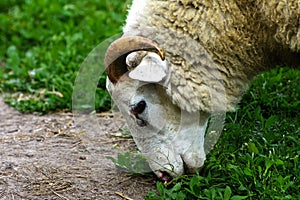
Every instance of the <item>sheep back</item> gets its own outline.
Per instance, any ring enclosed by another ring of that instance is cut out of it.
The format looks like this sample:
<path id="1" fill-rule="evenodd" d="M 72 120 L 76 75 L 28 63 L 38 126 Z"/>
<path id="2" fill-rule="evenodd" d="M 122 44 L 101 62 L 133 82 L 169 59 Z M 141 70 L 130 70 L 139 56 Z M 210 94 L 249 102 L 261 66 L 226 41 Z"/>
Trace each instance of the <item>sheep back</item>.
<path id="1" fill-rule="evenodd" d="M 169 93 L 176 105 L 190 112 L 200 110 L 212 113 L 216 107 L 211 103 L 222 105 L 226 104 L 226 110 L 233 110 L 252 78 L 260 72 L 270 68 L 292 56 L 292 51 L 298 51 L 299 45 L 299 6 L 298 0 L 286 1 L 219 1 L 199 0 L 195 1 L 189 0 L 134 0 L 133 5 L 130 11 L 124 31 L 124 35 L 140 35 L 156 41 L 166 50 L 167 58 L 170 64 L 171 72 L 170 85 L 171 89 Z M 278 9 L 285 6 L 292 6 L 287 10 L 293 10 L 288 17 L 284 9 Z M 275 7 L 279 10 L 273 12 Z M 219 88 L 220 84 L 225 88 Z"/>

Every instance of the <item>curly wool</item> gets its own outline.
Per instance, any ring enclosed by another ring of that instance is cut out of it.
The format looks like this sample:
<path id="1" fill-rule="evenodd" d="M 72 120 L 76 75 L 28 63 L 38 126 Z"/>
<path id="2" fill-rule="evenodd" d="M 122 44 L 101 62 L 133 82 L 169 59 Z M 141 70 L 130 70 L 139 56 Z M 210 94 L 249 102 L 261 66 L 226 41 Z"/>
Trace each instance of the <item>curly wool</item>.
<path id="1" fill-rule="evenodd" d="M 221 0 L 217 1 L 203 0 L 134 0 L 133 5 L 130 11 L 124 31 L 124 35 L 140 35 L 156 41 L 165 49 L 170 66 L 171 75 L 168 93 L 172 98 L 173 102 L 181 108 L 191 112 L 200 111 L 212 112 L 221 110 L 232 111 L 238 102 L 254 76 L 279 64 L 285 64 L 296 67 L 300 67 L 300 4 L 298 0 L 249 0 L 229 1 Z"/>

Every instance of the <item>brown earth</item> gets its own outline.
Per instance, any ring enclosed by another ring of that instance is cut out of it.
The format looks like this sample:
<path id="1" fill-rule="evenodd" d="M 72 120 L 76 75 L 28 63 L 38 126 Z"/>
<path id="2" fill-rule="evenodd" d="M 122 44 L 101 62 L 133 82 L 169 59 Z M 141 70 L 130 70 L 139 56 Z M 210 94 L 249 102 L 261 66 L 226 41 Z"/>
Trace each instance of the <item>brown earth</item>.
<path id="1" fill-rule="evenodd" d="M 22 114 L 5 104 L 0 97 L 0 199 L 6 200 L 15 199 L 61 199 L 65 200 L 70 199 L 105 199 L 109 200 L 114 199 L 143 199 L 150 189 L 155 189 L 155 183 L 156 181 L 154 176 L 144 176 L 130 177 L 127 173 L 117 171 L 113 163 L 105 156 L 111 156 L 115 157 L 119 153 L 123 153 L 130 148 L 135 148 L 132 139 L 115 137 L 120 134 L 119 128 L 125 125 L 121 117 L 117 114 L 108 113 L 95 116 L 81 116 L 75 117 L 71 114 L 65 113 L 55 113 L 42 116 L 31 114 Z"/>

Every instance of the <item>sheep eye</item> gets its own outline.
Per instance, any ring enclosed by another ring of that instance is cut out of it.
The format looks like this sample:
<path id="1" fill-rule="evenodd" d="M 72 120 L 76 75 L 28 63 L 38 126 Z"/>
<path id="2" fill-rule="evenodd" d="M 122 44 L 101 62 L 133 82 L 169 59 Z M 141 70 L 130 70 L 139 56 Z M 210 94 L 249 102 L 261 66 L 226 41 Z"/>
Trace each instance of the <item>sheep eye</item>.
<path id="1" fill-rule="evenodd" d="M 136 104 L 131 105 L 129 106 L 130 108 L 130 112 L 134 115 L 136 119 L 136 123 L 141 127 L 143 127 L 147 125 L 146 121 L 142 119 L 142 118 L 138 115 L 143 113 L 146 107 L 146 102 L 142 100 L 143 101 L 141 101 Z"/>
<path id="2" fill-rule="evenodd" d="M 131 113 L 136 116 L 138 116 L 138 115 L 143 113 L 146 107 L 146 102 L 143 100 L 141 101 L 136 104 L 130 106 L 131 110 Z"/>

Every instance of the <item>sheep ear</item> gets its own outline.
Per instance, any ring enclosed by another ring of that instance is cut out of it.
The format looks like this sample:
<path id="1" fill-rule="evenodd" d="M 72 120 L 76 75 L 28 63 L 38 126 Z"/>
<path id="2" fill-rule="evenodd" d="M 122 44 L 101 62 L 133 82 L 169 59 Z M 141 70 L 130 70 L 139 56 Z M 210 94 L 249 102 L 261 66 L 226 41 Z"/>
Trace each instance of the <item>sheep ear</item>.
<path id="1" fill-rule="evenodd" d="M 166 69 L 167 69 L 166 64 L 166 62 L 161 60 L 160 58 L 155 55 L 153 56 L 146 56 L 137 67 L 135 67 L 129 74 L 129 78 L 145 82 L 157 83 L 162 81 L 166 78 L 167 74 Z"/>

